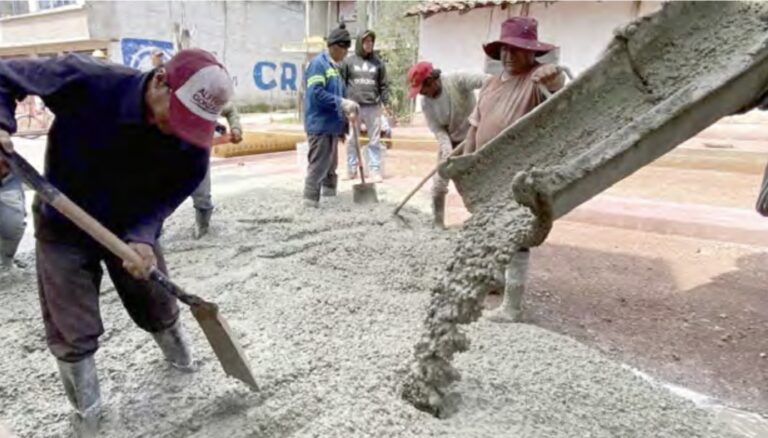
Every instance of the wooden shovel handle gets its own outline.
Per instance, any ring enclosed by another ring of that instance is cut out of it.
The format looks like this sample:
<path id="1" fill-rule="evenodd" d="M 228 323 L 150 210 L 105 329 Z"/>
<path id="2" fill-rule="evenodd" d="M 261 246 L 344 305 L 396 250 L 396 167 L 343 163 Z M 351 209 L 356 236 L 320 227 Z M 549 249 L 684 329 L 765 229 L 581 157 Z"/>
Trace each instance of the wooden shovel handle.
<path id="1" fill-rule="evenodd" d="M 143 263 L 143 259 L 134 250 L 52 185 L 41 175 L 21 156 L 14 152 L 9 153 L 0 146 L 0 154 L 10 165 L 14 173 L 32 188 L 47 203 L 53 207 L 72 222 L 115 255 L 124 261 L 139 265 Z M 201 298 L 188 294 L 174 284 L 161 272 L 154 267 L 150 273 L 150 279 L 160 284 L 163 288 L 186 304 L 191 305 L 199 304 L 204 302 Z"/>
<path id="2" fill-rule="evenodd" d="M 356 118 L 352 125 L 352 136 L 355 145 L 358 164 L 358 168 L 362 184 L 365 184 L 364 169 L 362 160 L 362 156 L 360 148 L 359 123 Z"/>
<path id="3" fill-rule="evenodd" d="M 392 214 L 397 215 L 402 208 L 413 196 L 438 170 L 440 165 L 446 160 L 456 155 L 463 150 L 463 143 L 452 150 L 452 151 L 445 159 L 441 161 L 423 178 L 401 202 L 394 210 Z"/>

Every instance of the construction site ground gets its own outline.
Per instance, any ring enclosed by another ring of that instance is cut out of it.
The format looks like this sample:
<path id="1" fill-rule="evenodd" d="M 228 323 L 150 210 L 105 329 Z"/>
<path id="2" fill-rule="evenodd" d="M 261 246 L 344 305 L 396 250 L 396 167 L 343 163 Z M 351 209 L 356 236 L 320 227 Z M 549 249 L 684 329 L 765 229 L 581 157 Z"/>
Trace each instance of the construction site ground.
<path id="1" fill-rule="evenodd" d="M 546 243 L 533 253 L 529 292 L 525 302 L 529 322 L 573 337 L 660 378 L 727 401 L 738 407 L 768 415 L 768 220 L 753 210 L 768 156 L 768 116 L 756 111 L 746 115 L 725 119 L 558 221 Z M 393 148 L 387 152 L 385 189 L 391 193 L 406 193 L 435 165 L 435 153 L 429 132 L 417 118 L 413 126 L 395 128 Z M 262 168 L 268 172 L 296 172 L 294 152 L 267 156 L 218 161 L 223 168 L 234 163 Z M 469 216 L 453 186 L 448 200 L 447 223 L 456 227 Z M 411 203 L 429 212 L 429 182 Z M 298 130 L 300 126 L 264 125 L 264 119 L 252 121 L 252 128 L 285 131 Z M 345 154 L 342 148 L 338 174 L 345 174 Z M 501 296 L 490 295 L 487 306 L 498 306 Z"/>
<path id="2" fill-rule="evenodd" d="M 533 251 L 529 289 L 525 302 L 527 322 L 574 338 L 656 378 L 723 400 L 726 404 L 768 416 L 768 295 L 765 291 L 768 272 L 768 218 L 760 217 L 753 208 L 768 153 L 768 117 L 754 113 L 719 123 L 656 162 L 633 175 L 558 221 L 546 243 Z M 213 160 L 213 198 L 236 196 L 254 186 L 281 189 L 287 177 L 302 178 L 295 151 Z M 415 127 L 395 128 L 395 145 L 386 155 L 385 180 L 377 189 L 391 202 L 406 194 L 435 164 L 435 151 L 428 131 L 417 122 Z M 263 116 L 244 117 L 246 129 L 294 132 L 300 135 L 301 125 L 272 123 Z M 456 228 L 469 215 L 453 187 L 449 197 L 447 223 Z M 40 166 L 45 142 L 41 139 L 20 141 L 18 149 Z M 412 199 L 412 206 L 429 213 L 429 183 Z M 29 255 L 33 242 L 29 228 L 20 251 Z M 488 298 L 487 307 L 497 306 L 501 297 L 493 295 Z M 341 192 L 350 192 L 352 182 L 342 181 Z M 345 154 L 342 147 L 339 170 L 343 175 Z M 397 139 L 418 139 L 411 144 Z M 488 346 L 485 354 L 494 354 Z"/>

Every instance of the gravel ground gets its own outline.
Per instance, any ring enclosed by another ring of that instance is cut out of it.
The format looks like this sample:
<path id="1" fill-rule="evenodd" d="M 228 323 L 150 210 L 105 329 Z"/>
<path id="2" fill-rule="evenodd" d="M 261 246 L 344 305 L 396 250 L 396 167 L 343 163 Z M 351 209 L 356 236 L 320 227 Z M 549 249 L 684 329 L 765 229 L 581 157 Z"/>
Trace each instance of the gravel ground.
<path id="1" fill-rule="evenodd" d="M 464 378 L 452 387 L 453 410 L 442 420 L 417 410 L 399 398 L 399 387 L 419 336 L 430 290 L 448 262 L 455 234 L 431 230 L 427 217 L 409 210 L 410 229 L 390 217 L 391 205 L 353 206 L 349 194 L 323 201 L 319 210 L 300 209 L 298 185 L 281 184 L 282 190 L 259 189 L 219 203 L 211 235 L 199 241 L 191 240 L 192 209 L 184 208 L 168 221 L 164 240 L 172 277 L 182 285 L 216 303 L 243 344 L 261 389 L 252 393 L 239 382 L 226 378 L 190 314 L 183 315 L 203 366 L 193 375 L 179 374 L 166 365 L 150 337 L 132 324 L 110 284 L 103 286 L 102 311 L 106 331 L 97 358 L 105 408 L 103 435 L 111 437 L 272 437 L 427 436 L 484 437 L 516 435 L 531 437 L 725 437 L 710 415 L 573 340 L 530 325 L 479 322 L 467 328 L 473 347 L 454 362 Z M 21 437 L 68 437 L 69 411 L 52 359 L 45 346 L 33 272 L 0 279 L 0 294 L 5 305 L 0 308 L 4 342 L 0 348 L 0 419 Z"/>

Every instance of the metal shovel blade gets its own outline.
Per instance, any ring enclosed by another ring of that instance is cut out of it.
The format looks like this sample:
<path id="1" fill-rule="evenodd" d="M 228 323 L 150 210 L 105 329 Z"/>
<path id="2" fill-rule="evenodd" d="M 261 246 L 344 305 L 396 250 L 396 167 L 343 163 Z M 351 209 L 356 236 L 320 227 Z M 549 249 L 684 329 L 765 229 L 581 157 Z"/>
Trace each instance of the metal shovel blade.
<path id="1" fill-rule="evenodd" d="M 244 353 L 240 347 L 234 340 L 235 339 L 227 322 L 220 314 L 216 304 L 208 302 L 191 306 L 192 314 L 196 319 L 213 349 L 226 374 L 245 383 L 250 386 L 252 390 L 259 390 L 256 382 Z"/>
<path id="2" fill-rule="evenodd" d="M 362 183 L 353 185 L 353 202 L 357 204 L 378 203 L 377 193 L 374 183 Z"/>

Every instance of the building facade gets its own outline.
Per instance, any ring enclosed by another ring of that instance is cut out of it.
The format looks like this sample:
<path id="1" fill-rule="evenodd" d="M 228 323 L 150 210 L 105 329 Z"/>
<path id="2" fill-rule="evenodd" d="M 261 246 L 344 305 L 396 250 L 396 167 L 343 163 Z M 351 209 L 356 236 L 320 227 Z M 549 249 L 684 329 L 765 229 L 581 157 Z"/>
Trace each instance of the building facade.
<path id="1" fill-rule="evenodd" d="M 502 22 L 512 16 L 532 16 L 539 22 L 539 39 L 557 45 L 559 49 L 555 55 L 559 63 L 570 68 L 576 75 L 595 62 L 612 38 L 614 30 L 638 17 L 657 10 L 663 2 L 655 1 L 501 1 L 492 1 L 461 1 L 441 2 L 427 1 L 410 11 L 407 15 L 420 17 L 419 58 L 428 60 L 446 72 L 456 71 L 495 72 L 499 66 L 487 58 L 482 49 L 482 44 L 498 38 Z"/>
<path id="2" fill-rule="evenodd" d="M 294 106 L 301 85 L 303 66 L 307 57 L 308 41 L 315 41 L 315 51 L 324 47 L 322 37 L 341 20 L 349 21 L 351 31 L 355 29 L 356 1 L 101 1 L 79 0 L 16 0 L 0 2 L 0 58 L 55 55 L 71 52 L 89 54 L 98 49 L 104 51 L 110 61 L 142 69 L 150 69 L 150 53 L 158 48 L 169 57 L 180 47 L 199 47 L 213 52 L 225 65 L 233 78 L 237 104 L 277 108 Z"/>

